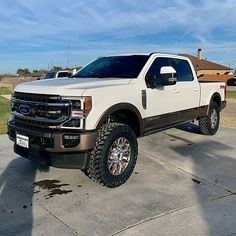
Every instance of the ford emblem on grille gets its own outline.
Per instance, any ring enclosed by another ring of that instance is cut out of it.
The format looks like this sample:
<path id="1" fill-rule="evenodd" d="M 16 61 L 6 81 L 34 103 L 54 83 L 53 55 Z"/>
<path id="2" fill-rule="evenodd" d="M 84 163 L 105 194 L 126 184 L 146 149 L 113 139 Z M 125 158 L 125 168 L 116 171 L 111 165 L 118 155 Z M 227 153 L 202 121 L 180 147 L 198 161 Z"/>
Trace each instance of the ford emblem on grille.
<path id="1" fill-rule="evenodd" d="M 27 106 L 29 105 L 23 105 L 23 104 L 19 106 L 19 112 L 24 115 L 29 115 L 32 111 L 31 107 Z"/>

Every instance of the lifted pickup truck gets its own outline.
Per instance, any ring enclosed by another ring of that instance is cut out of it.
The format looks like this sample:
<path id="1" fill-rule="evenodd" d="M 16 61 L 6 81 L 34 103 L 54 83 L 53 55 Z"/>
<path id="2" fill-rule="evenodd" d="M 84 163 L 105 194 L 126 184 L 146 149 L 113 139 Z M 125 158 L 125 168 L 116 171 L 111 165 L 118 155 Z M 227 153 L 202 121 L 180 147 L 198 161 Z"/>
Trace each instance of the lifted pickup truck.
<path id="1" fill-rule="evenodd" d="M 71 78 L 63 79 L 54 79 L 30 82 L 17 85 L 11 99 L 11 108 L 12 116 L 8 122 L 8 130 L 9 138 L 14 141 L 14 151 L 23 157 L 52 166 L 67 168 L 79 168 L 88 176 L 94 180 L 108 187 L 116 187 L 124 183 L 130 176 L 135 166 L 138 154 L 138 147 L 137 138 L 187 122 L 198 120 L 201 133 L 208 135 L 213 135 L 218 131 L 220 116 L 220 111 L 225 107 L 225 84 L 221 82 L 207 82 L 199 83 L 192 64 L 189 59 L 182 56 L 158 53 L 149 54 L 134 54 L 110 56 L 99 58 L 89 64 L 83 68 Z"/>

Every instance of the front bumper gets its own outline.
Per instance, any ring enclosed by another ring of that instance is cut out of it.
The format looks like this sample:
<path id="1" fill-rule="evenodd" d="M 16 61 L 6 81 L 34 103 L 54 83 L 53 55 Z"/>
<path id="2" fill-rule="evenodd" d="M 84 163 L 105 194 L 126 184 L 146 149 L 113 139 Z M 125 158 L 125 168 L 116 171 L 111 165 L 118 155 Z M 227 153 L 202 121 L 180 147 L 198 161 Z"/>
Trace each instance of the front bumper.
<path id="1" fill-rule="evenodd" d="M 89 159 L 90 152 L 94 147 L 97 135 L 97 131 L 85 131 L 81 132 L 70 130 L 66 131 L 66 130 L 61 131 L 59 130 L 50 130 L 27 127 L 17 124 L 12 120 L 8 120 L 8 134 L 10 140 L 14 141 L 14 151 L 19 155 L 28 159 L 44 164 L 56 167 L 63 168 L 73 168 L 86 169 Z M 66 135 L 75 135 L 75 134 L 79 136 L 79 140 L 77 145 L 72 147 L 65 147 L 63 144 L 63 136 Z M 24 148 L 16 145 L 16 134 L 20 134 L 29 137 L 29 148 Z"/>

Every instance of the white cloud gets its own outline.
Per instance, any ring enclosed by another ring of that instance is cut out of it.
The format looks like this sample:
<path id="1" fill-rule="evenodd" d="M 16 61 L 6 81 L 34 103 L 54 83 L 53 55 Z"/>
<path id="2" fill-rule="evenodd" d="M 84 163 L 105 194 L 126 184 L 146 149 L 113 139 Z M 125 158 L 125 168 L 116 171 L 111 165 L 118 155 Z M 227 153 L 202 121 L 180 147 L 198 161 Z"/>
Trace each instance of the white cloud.
<path id="1" fill-rule="evenodd" d="M 79 57 L 90 58 L 86 53 L 96 55 L 96 53 L 106 54 L 111 51 L 122 51 L 147 50 L 153 51 L 157 50 L 166 51 L 195 53 L 196 48 L 200 47 L 205 48 L 208 53 L 223 61 L 231 60 L 236 62 L 236 43 L 232 39 L 235 35 L 234 29 L 236 22 L 236 0 L 201 0 L 197 1 L 193 0 L 174 0 L 170 1 L 160 0 L 118 0 L 81 0 L 79 1 L 67 0 L 34 1 L 30 0 L 13 0 L 11 1 L 0 1 L 0 47 L 4 48 L 4 54 L 10 58 L 15 58 L 19 60 L 19 57 L 26 54 L 35 55 L 35 64 L 40 62 L 36 60 L 36 57 L 41 57 L 42 61 L 48 60 L 61 51 L 66 50 L 68 36 L 70 33 L 71 41 L 71 48 L 77 52 Z M 159 43 L 158 39 L 148 42 L 132 42 L 132 38 L 154 34 L 167 34 L 168 43 Z M 181 37 L 171 40 L 174 33 Z M 231 49 L 231 57 L 228 56 Z M 15 52 L 11 51 L 15 48 Z M 224 55 L 227 56 L 224 60 Z M 127 38 L 131 39 L 129 42 Z"/>
<path id="2" fill-rule="evenodd" d="M 41 35 L 62 34 L 69 31 L 81 34 L 98 33 L 104 33 L 114 35 L 139 35 L 159 32 L 172 29 L 177 29 L 194 35 L 203 37 L 205 34 L 209 34 L 220 27 L 227 29 L 233 27 L 236 20 L 236 16 L 234 13 L 236 9 L 236 2 L 232 0 L 227 0 L 223 1 L 217 0 L 211 0 L 199 1 L 200 3 L 196 4 L 191 1 L 177 0 L 169 2 L 148 0 L 146 1 L 122 0 L 118 1 L 114 0 L 82 1 L 55 1 L 47 1 L 15 0 L 14 3 L 5 1 L 0 3 L 0 20 L 0 29 L 4 31 L 6 38 L 18 38 L 31 37 Z"/>

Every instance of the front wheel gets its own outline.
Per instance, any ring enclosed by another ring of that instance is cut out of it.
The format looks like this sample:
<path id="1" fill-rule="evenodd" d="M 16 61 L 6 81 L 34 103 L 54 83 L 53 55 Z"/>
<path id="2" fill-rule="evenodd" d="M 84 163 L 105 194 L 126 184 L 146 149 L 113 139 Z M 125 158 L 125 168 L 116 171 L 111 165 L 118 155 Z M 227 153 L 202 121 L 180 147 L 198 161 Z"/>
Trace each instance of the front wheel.
<path id="1" fill-rule="evenodd" d="M 109 123 L 104 125 L 99 129 L 98 134 L 97 140 L 94 148 L 92 152 L 91 152 L 88 170 L 88 174 L 92 179 L 101 184 L 111 188 L 117 187 L 122 184 L 126 182 L 132 173 L 136 163 L 138 152 L 138 146 L 136 136 L 132 129 L 128 126 L 123 124 L 115 123 Z"/>
<path id="2" fill-rule="evenodd" d="M 220 113 L 218 104 L 214 102 L 213 101 L 210 105 L 208 114 L 205 116 L 200 118 L 199 121 L 199 127 L 202 134 L 208 135 L 212 135 L 216 134 L 217 131 L 219 127 L 220 117 Z"/>

